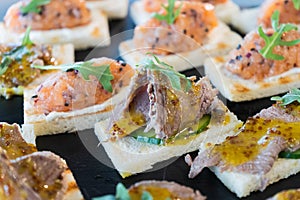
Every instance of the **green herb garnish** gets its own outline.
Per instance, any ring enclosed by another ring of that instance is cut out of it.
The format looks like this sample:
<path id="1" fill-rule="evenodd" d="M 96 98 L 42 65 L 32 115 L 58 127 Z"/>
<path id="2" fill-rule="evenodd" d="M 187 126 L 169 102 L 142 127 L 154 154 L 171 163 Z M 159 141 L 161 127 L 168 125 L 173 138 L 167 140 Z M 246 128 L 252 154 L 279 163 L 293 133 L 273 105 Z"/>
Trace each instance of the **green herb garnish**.
<path id="1" fill-rule="evenodd" d="M 30 50 L 26 47 L 29 46 L 33 45 L 33 43 L 30 39 L 29 34 L 30 36 L 30 27 L 28 27 L 24 35 L 21 46 L 18 46 L 14 48 L 8 52 L 2 54 L 2 59 L 0 65 L 0 75 L 3 75 L 7 70 L 10 64 L 14 61 L 18 61 L 22 60 L 23 56 L 30 54 Z"/>
<path id="2" fill-rule="evenodd" d="M 161 21 L 166 21 L 169 25 L 173 24 L 177 17 L 179 16 L 182 5 L 182 3 L 178 9 L 175 9 L 175 1 L 177 0 L 168 0 L 168 4 L 167 6 L 162 4 L 162 6 L 165 10 L 166 11 L 166 15 L 162 15 L 157 13 L 154 13 L 153 17 Z"/>
<path id="3" fill-rule="evenodd" d="M 116 195 L 106 195 L 102 197 L 97 197 L 91 199 L 93 200 L 131 200 L 131 198 L 128 191 L 122 183 L 118 183 L 116 189 Z M 142 193 L 141 200 L 153 200 L 153 198 L 149 192 L 145 191 Z"/>
<path id="4" fill-rule="evenodd" d="M 265 46 L 259 51 L 264 58 L 275 60 L 283 60 L 284 58 L 283 56 L 276 54 L 273 53 L 273 49 L 277 46 L 292 46 L 300 43 L 300 39 L 291 41 L 282 41 L 282 35 L 287 32 L 294 30 L 298 30 L 297 26 L 296 26 L 292 24 L 283 24 L 279 25 L 279 15 L 280 15 L 279 11 L 275 11 L 272 16 L 271 18 L 272 26 L 274 30 L 274 33 L 270 36 L 269 36 L 265 33 L 264 32 L 261 26 L 258 28 L 258 32 L 261 37 L 265 40 Z"/>
<path id="5" fill-rule="evenodd" d="M 82 77 L 86 80 L 90 80 L 89 76 L 92 75 L 96 76 L 99 81 L 102 85 L 105 90 L 109 92 L 113 91 L 111 82 L 110 81 L 114 78 L 110 70 L 110 65 L 99 65 L 95 66 L 93 65 L 94 63 L 90 61 L 85 62 L 77 63 L 76 63 L 72 65 L 67 65 L 69 64 L 57 66 L 34 66 L 32 67 L 44 70 L 55 70 L 53 69 L 65 71 L 72 69 L 77 70 L 81 73 Z"/>
<path id="6" fill-rule="evenodd" d="M 277 96 L 271 98 L 272 101 L 276 101 L 281 102 L 280 106 L 285 106 L 292 103 L 296 101 L 299 103 L 300 103 L 300 90 L 296 88 L 293 89 L 288 93 L 281 97 Z"/>
<path id="7" fill-rule="evenodd" d="M 161 61 L 154 55 L 153 54 L 154 59 L 151 59 L 147 58 L 144 62 L 142 66 L 146 69 L 148 69 L 152 71 L 156 71 L 160 72 L 166 76 L 169 80 L 171 84 L 172 87 L 176 90 L 183 90 L 181 82 L 183 80 L 185 83 L 186 87 L 184 88 L 186 92 L 189 91 L 192 86 L 192 82 L 184 75 L 174 70 L 174 67 L 169 65 L 166 63 Z"/>
<path id="8" fill-rule="evenodd" d="M 51 0 L 32 0 L 25 6 L 21 6 L 20 10 L 23 15 L 25 15 L 29 13 L 40 13 L 41 11 L 41 6 L 46 5 L 49 3 L 50 3 Z"/>
<path id="9" fill-rule="evenodd" d="M 296 10 L 299 10 L 300 8 L 300 0 L 293 0 L 293 3 Z"/>

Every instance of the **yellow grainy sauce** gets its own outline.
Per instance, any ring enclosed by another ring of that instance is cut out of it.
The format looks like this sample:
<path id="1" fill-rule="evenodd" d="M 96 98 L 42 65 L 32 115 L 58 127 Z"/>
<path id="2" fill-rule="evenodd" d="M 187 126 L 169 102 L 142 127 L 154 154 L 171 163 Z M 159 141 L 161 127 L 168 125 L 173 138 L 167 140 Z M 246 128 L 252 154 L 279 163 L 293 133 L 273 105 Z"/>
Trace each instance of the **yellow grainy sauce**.
<path id="1" fill-rule="evenodd" d="M 300 190 L 288 190 L 283 192 L 282 192 L 276 195 L 277 200 L 299 200 L 300 198 Z"/>
<path id="2" fill-rule="evenodd" d="M 260 152 L 266 148 L 270 141 L 275 137 L 279 136 L 285 139 L 290 147 L 299 144 L 300 140 L 300 122 L 285 122 L 277 119 L 269 120 L 264 119 L 258 117 L 254 118 L 249 118 L 242 129 L 240 133 L 236 136 L 228 138 L 225 142 L 220 145 L 216 146 L 213 151 L 216 153 L 220 153 L 222 160 L 231 165 L 236 166 L 247 162 L 252 160 L 256 158 Z M 294 109 L 290 109 L 291 106 L 286 109 L 288 109 L 295 114 L 296 111 L 299 110 L 300 106 L 294 107 Z"/>

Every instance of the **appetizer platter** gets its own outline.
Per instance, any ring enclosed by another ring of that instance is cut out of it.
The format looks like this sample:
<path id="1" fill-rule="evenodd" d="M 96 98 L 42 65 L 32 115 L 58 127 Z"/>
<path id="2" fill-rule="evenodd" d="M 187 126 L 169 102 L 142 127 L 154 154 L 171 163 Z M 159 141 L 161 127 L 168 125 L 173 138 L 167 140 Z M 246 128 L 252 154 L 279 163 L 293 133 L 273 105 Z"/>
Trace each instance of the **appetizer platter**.
<path id="1" fill-rule="evenodd" d="M 262 1 L 221 0 L 212 2 L 217 5 L 217 14 L 207 13 L 213 6 L 196 2 L 190 3 L 168 0 L 163 12 L 157 13 L 155 25 L 168 27 L 168 33 L 160 33 L 145 43 L 151 50 L 130 59 L 130 49 L 124 49 L 124 43 L 134 38 L 136 23 L 141 24 L 145 17 L 141 10 L 135 10 L 145 2 L 150 5 L 152 1 L 142 0 L 132 1 L 118 0 L 115 7 L 109 0 L 65 0 L 61 7 L 67 7 L 74 3 L 69 12 L 58 9 L 57 24 L 51 28 L 51 23 L 40 30 L 36 19 L 51 20 L 51 11 L 60 4 L 59 0 L 46 1 L 26 0 L 18 3 L 6 14 L 8 7 L 18 1 L 4 1 L 0 3 L 0 30 L 1 76 L 5 78 L 10 72 L 4 63 L 13 66 L 27 64 L 39 76 L 33 76 L 28 84 L 14 83 L 14 93 L 8 95 L 2 92 L 0 99 L 0 171 L 3 175 L 4 189 L 0 189 L 0 198 L 17 199 L 94 199 L 198 199 L 227 200 L 299 199 L 300 177 L 300 115 L 299 54 L 300 43 L 298 25 L 287 24 L 285 13 L 274 12 L 266 14 L 270 18 L 268 28 L 264 27 L 245 35 L 229 25 L 238 26 L 243 19 L 235 20 L 242 13 L 258 9 Z M 223 34 L 218 47 L 229 44 L 226 49 L 211 48 L 218 53 L 209 53 L 201 50 L 191 55 L 173 49 L 191 45 L 194 41 L 194 34 L 201 34 L 201 40 L 218 37 L 219 32 Z M 202 14 L 207 15 L 224 28 L 211 34 L 204 27 L 194 30 L 193 25 L 202 20 Z M 168 48 L 168 37 L 179 31 L 188 36 L 189 44 L 175 40 L 181 37 L 173 36 L 174 47 Z M 195 59 L 186 66 L 170 52 L 175 52 L 188 59 Z M 290 0 L 284 5 L 300 10 L 300 1 Z M 97 39 L 89 40 L 93 36 L 83 30 L 90 30 L 89 25 L 97 29 Z M 179 15 L 178 29 L 169 34 L 174 22 Z M 63 33 L 65 39 L 47 42 Z M 285 69 L 280 68 L 285 57 L 288 63 Z M 138 35 L 140 43 L 147 34 L 143 33 Z M 63 16 L 70 22 L 64 24 Z M 18 188 L 11 193 L 9 188 Z M 266 0 L 271 8 L 272 1 Z M 96 17 L 88 19 L 89 15 Z M 114 9 L 121 9 L 119 13 Z M 44 33 L 46 38 L 40 37 Z M 19 18 L 15 20 L 16 13 Z"/>

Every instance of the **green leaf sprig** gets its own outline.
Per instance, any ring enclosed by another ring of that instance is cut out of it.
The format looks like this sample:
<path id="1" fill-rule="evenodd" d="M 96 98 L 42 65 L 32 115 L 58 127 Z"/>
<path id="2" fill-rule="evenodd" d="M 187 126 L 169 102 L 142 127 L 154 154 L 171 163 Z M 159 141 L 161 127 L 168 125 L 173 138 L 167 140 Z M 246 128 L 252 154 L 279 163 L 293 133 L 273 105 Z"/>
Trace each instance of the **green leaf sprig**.
<path id="1" fill-rule="evenodd" d="M 277 96 L 271 98 L 272 101 L 282 102 L 280 104 L 281 106 L 285 106 L 290 104 L 296 101 L 299 103 L 300 103 L 300 90 L 296 88 L 292 88 L 290 92 L 281 97 Z"/>
<path id="2" fill-rule="evenodd" d="M 162 4 L 162 6 L 165 10 L 166 11 L 166 15 L 163 15 L 156 13 L 153 14 L 153 17 L 161 21 L 166 21 L 169 25 L 173 24 L 177 17 L 179 16 L 182 5 L 182 3 L 179 8 L 175 9 L 175 1 L 177 0 L 168 0 L 168 2 L 167 6 Z"/>
<path id="3" fill-rule="evenodd" d="M 294 30 L 298 30 L 297 26 L 296 26 L 292 24 L 283 24 L 279 25 L 279 15 L 280 15 L 279 11 L 275 11 L 272 16 L 271 18 L 272 26 L 274 30 L 274 33 L 270 36 L 269 36 L 265 33 L 264 32 L 261 26 L 258 28 L 258 32 L 260 36 L 264 39 L 265 43 L 266 43 L 264 47 L 259 51 L 264 58 L 275 60 L 284 60 L 284 58 L 282 55 L 274 54 L 273 51 L 276 46 L 293 46 L 300 43 L 300 39 L 295 40 L 291 41 L 284 41 L 281 39 L 283 34 L 290 31 Z"/>
<path id="4" fill-rule="evenodd" d="M 143 65 L 144 68 L 147 69 L 154 71 L 158 71 L 165 75 L 169 80 L 171 84 L 172 87 L 176 90 L 183 90 L 181 83 L 181 79 L 182 80 L 186 83 L 186 87 L 184 88 L 186 92 L 189 91 L 192 86 L 192 82 L 183 74 L 179 73 L 180 72 L 175 71 L 174 67 L 167 64 L 167 63 L 160 61 L 154 54 L 153 57 L 154 59 L 147 58 L 142 65 Z"/>
<path id="5" fill-rule="evenodd" d="M 118 183 L 116 189 L 116 195 L 104 195 L 106 196 L 92 198 L 92 200 L 131 200 L 131 198 L 128 191 L 125 186 L 121 183 Z M 142 193 L 141 200 L 153 200 L 153 198 L 149 192 L 145 191 Z"/>
<path id="6" fill-rule="evenodd" d="M 30 39 L 30 33 L 31 29 L 32 28 L 28 27 L 24 35 L 21 45 L 14 48 L 8 52 L 2 54 L 2 59 L 0 63 L 0 76 L 4 74 L 7 70 L 10 64 L 14 61 L 18 61 L 22 60 L 23 56 L 30 54 L 28 47 L 29 46 L 33 45 L 33 43 Z"/>
<path id="7" fill-rule="evenodd" d="M 300 8 L 300 0 L 293 0 L 293 3 L 296 10 L 299 10 Z"/>
<path id="8" fill-rule="evenodd" d="M 21 5 L 20 10 L 23 15 L 25 15 L 29 13 L 40 13 L 41 11 L 41 6 L 46 5 L 49 3 L 50 3 L 51 0 L 31 0 L 26 6 L 22 6 Z"/>
<path id="9" fill-rule="evenodd" d="M 96 77 L 102 85 L 105 90 L 109 92 L 112 92 L 113 90 L 111 82 L 114 78 L 110 70 L 110 65 L 100 65 L 94 66 L 94 63 L 90 61 L 76 63 L 72 65 L 48 66 L 34 66 L 32 67 L 44 70 L 58 70 L 67 71 L 73 69 L 73 70 L 77 70 L 81 73 L 82 77 L 86 80 L 90 80 L 90 75 L 92 75 Z"/>

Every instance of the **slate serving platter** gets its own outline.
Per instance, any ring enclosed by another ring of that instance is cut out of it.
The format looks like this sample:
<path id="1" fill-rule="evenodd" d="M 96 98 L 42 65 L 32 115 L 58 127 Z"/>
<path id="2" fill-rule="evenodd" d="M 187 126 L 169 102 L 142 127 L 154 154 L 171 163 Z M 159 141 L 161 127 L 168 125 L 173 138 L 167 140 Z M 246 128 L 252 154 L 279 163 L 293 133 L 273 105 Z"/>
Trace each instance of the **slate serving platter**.
<path id="1" fill-rule="evenodd" d="M 208 200 L 234 200 L 239 199 L 232 193 L 217 179 L 213 173 L 206 169 L 194 179 L 189 179 L 187 176 L 189 169 L 185 163 L 183 157 L 179 158 L 170 165 L 156 171 L 145 173 L 122 179 L 115 170 L 105 165 L 92 155 L 103 157 L 106 156 L 98 142 L 93 130 L 88 130 L 78 133 L 61 134 L 54 136 L 45 136 L 37 138 L 37 146 L 39 150 L 49 150 L 55 152 L 66 160 L 75 177 L 80 188 L 84 196 L 87 200 L 97 196 L 114 193 L 116 184 L 120 182 L 124 183 L 127 187 L 138 181 L 145 180 L 162 180 L 175 181 L 199 190 L 206 196 Z M 111 46 L 94 50 L 76 51 L 76 60 L 80 61 L 96 57 L 106 56 L 117 59 L 119 58 L 118 51 L 118 45 L 121 41 L 132 37 L 132 31 L 122 32 L 127 30 L 131 30 L 135 27 L 129 16 L 125 19 L 121 20 L 114 20 L 109 22 L 110 28 L 110 32 L 113 37 Z M 0 97 L 0 121 L 23 124 L 23 101 L 22 97 L 15 97 L 7 101 Z M 240 120 L 244 120 L 249 116 L 253 115 L 262 109 L 270 106 L 273 103 L 267 98 L 241 103 L 236 103 L 228 101 L 221 97 L 230 110 L 236 114 Z M 295 188 L 300 187 L 300 174 L 286 179 L 274 184 L 270 186 L 263 192 L 257 192 L 253 193 L 244 200 L 256 200 L 265 199 L 284 189 Z M 8 6 L 17 0 L 1 0 L 0 5 L 0 19 L 2 19 Z M 236 0 L 242 7 L 250 7 L 257 6 L 262 0 L 249 1 L 241 0 Z M 188 75 L 203 75 L 202 68 L 190 70 L 185 72 Z M 197 152 L 192 153 L 195 156 Z M 125 159 L 124 162 L 130 162 Z"/>

